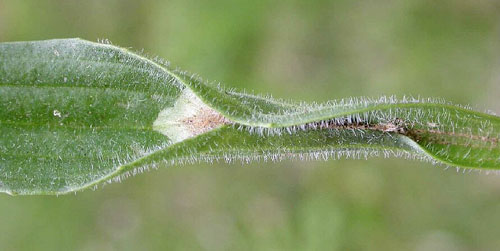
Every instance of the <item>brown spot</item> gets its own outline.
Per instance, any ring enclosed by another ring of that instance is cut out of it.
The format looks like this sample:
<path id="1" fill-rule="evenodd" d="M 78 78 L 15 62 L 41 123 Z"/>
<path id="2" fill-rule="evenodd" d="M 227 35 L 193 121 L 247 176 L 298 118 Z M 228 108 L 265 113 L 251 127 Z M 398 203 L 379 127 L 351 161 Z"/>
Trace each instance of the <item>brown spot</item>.
<path id="1" fill-rule="evenodd" d="M 223 115 L 212 109 L 203 107 L 197 113 L 190 117 L 184 119 L 180 121 L 184 124 L 193 135 L 201 134 L 216 128 L 223 125 L 230 124 L 231 122 L 223 116 Z"/>
<path id="2" fill-rule="evenodd" d="M 391 132 L 406 135 L 407 131 L 407 127 L 405 123 L 402 119 L 397 118 L 393 121 L 385 123 L 377 123 L 379 124 L 368 123 L 364 121 L 350 122 L 346 120 L 340 122 L 330 121 L 326 121 L 326 126 L 322 123 L 318 123 L 312 126 L 313 128 L 326 129 L 353 129 L 372 130 L 386 132 Z"/>
<path id="3" fill-rule="evenodd" d="M 456 145 L 470 147 L 481 147 L 477 143 L 481 142 L 490 144 L 490 149 L 497 147 L 500 141 L 499 137 L 492 137 L 477 135 L 462 133 L 441 131 L 437 129 L 438 124 L 434 123 L 428 123 L 429 129 L 416 129 L 410 124 L 399 118 L 393 120 L 385 123 L 370 123 L 363 121 L 350 122 L 346 120 L 338 122 L 332 121 L 326 121 L 326 123 L 316 123 L 309 128 L 326 129 L 355 129 L 379 131 L 404 135 L 412 139 L 417 142 L 424 140 L 443 145 Z M 470 139 L 476 141 L 476 144 L 464 143 L 459 143 L 454 141 L 453 138 Z"/>

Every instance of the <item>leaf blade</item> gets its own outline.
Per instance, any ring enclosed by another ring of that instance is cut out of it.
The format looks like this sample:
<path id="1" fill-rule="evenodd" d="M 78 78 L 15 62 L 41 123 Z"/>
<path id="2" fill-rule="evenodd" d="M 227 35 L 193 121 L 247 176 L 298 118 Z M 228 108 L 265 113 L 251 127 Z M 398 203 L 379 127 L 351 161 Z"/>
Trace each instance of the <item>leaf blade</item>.
<path id="1" fill-rule="evenodd" d="M 375 99 L 354 99 L 318 104 L 309 104 L 278 100 L 237 92 L 206 84 L 201 80 L 115 46 L 90 42 L 78 39 L 64 39 L 30 42 L 0 43 L 0 191 L 12 194 L 62 194 L 80 190 L 151 167 L 189 162 L 239 159 L 245 161 L 262 159 L 279 160 L 285 158 L 307 159 L 349 157 L 365 157 L 391 154 L 468 168 L 485 169 L 500 169 L 500 121 L 499 117 L 481 113 L 441 101 L 385 98 Z"/>

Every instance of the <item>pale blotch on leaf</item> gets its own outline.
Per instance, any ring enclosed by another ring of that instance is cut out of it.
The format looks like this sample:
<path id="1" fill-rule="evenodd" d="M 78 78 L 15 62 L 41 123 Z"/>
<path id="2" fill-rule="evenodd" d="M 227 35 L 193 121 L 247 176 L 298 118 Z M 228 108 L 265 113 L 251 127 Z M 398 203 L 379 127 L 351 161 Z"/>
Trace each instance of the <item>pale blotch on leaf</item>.
<path id="1" fill-rule="evenodd" d="M 157 119 L 153 122 L 153 129 L 165 135 L 174 143 L 179 142 L 184 140 L 209 131 L 226 124 L 232 123 L 221 114 L 205 104 L 190 90 L 186 88 L 173 106 L 165 109 L 160 112 Z"/>

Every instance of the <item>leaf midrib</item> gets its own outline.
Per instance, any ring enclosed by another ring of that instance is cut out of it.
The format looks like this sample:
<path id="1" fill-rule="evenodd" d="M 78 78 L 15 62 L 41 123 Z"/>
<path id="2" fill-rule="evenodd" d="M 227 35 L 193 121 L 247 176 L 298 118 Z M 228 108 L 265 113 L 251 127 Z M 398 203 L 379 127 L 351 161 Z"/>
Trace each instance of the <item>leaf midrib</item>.
<path id="1" fill-rule="evenodd" d="M 64 124 L 63 125 L 50 123 L 44 124 L 29 123 L 23 122 L 22 123 L 18 122 L 12 123 L 13 122 L 0 121 L 0 125 L 16 126 L 25 127 L 32 127 L 36 128 L 45 127 L 57 128 L 64 129 L 68 128 L 69 129 L 92 130 L 108 130 L 131 131 L 138 131 L 153 132 L 157 132 L 152 127 L 122 127 L 100 126 L 79 126 Z"/>

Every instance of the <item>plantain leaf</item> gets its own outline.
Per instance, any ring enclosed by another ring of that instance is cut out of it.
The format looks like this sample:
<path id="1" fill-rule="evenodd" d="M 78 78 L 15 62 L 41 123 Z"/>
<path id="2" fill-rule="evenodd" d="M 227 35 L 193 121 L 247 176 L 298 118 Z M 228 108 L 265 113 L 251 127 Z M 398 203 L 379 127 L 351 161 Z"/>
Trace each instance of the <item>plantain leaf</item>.
<path id="1" fill-rule="evenodd" d="M 95 43 L 77 39 L 60 39 L 43 41 L 0 43 L 0 191 L 11 194 L 62 194 L 80 190 L 137 173 L 152 167 L 190 162 L 226 160 L 278 160 L 287 158 L 306 159 L 378 156 L 382 154 L 415 158 L 447 165 L 482 170 L 500 169 L 500 149 L 499 145 L 500 117 L 477 112 L 466 107 L 456 106 L 441 100 L 385 97 L 377 99 L 362 98 L 328 102 L 323 104 L 310 104 L 278 100 L 267 97 L 241 93 L 205 83 L 196 77 L 172 68 L 167 64 L 149 59 L 113 45 Z"/>

